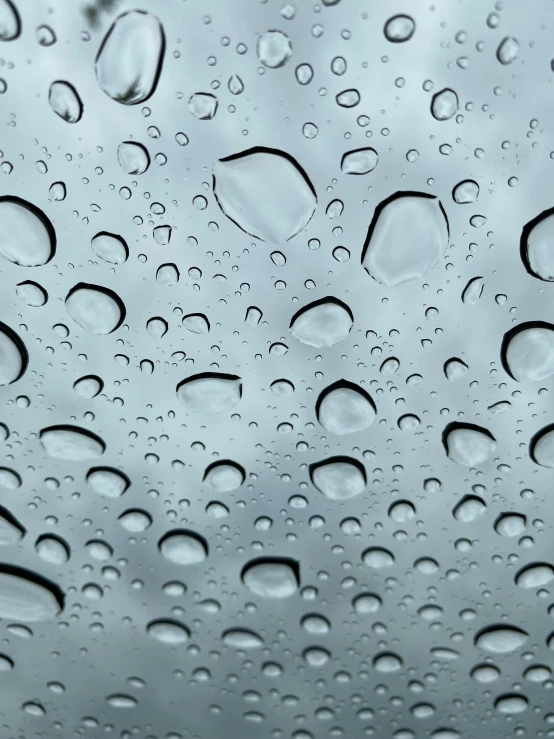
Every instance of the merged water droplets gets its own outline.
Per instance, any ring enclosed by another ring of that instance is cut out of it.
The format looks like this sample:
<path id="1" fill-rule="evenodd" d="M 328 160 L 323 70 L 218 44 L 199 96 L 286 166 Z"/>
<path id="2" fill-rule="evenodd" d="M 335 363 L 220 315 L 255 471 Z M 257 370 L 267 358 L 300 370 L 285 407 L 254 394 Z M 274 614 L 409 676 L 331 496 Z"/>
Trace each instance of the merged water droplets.
<path id="1" fill-rule="evenodd" d="M 79 283 L 69 292 L 65 300 L 66 310 L 70 316 L 78 325 L 96 335 L 106 335 L 116 330 L 124 321 L 126 313 L 125 307 L 120 297 L 113 291 L 101 286 L 84 283 Z"/>
<path id="2" fill-rule="evenodd" d="M 15 620 L 23 622 L 36 622 L 53 620 L 64 608 L 64 595 L 58 586 L 34 572 L 9 565 L 3 563 L 0 567 L 0 618 Z"/>
<path id="3" fill-rule="evenodd" d="M 83 112 L 83 104 L 76 89 L 69 83 L 65 81 L 56 81 L 51 84 L 49 91 L 49 103 L 51 108 L 60 118 L 69 123 L 76 123 L 81 119 Z"/>
<path id="4" fill-rule="evenodd" d="M 284 66 L 289 59 L 292 53 L 292 46 L 289 37 L 281 31 L 277 30 L 270 30 L 261 34 L 258 38 L 256 50 L 259 61 L 266 67 L 273 69 Z"/>
<path id="5" fill-rule="evenodd" d="M 314 486 L 328 498 L 332 500 L 345 500 L 359 495 L 365 488 L 367 482 L 365 470 L 362 464 L 350 457 L 332 457 L 320 462 L 310 465 L 310 477 Z"/>
<path id="6" fill-rule="evenodd" d="M 11 196 L 1 196 L 0 201 L 0 254 L 10 262 L 26 267 L 42 266 L 48 263 L 54 255 L 56 250 L 56 236 L 53 226 L 45 214 L 30 202 Z"/>
<path id="7" fill-rule="evenodd" d="M 482 464 L 493 454 L 496 447 L 496 443 L 494 438 L 487 429 L 475 425 L 467 424 L 452 423 L 447 426 L 443 433 L 443 442 L 448 457 L 455 462 L 464 466 L 473 467 Z"/>
<path id="8" fill-rule="evenodd" d="M 448 245 L 448 225 L 444 211 L 439 200 L 421 193 L 399 193 L 381 203 L 376 210 L 368 231 L 362 253 L 362 265 L 376 281 L 387 287 L 393 287 L 407 281 L 424 277 L 444 254 Z"/>
<path id="9" fill-rule="evenodd" d="M 158 545 L 161 553 L 165 559 L 172 563 L 179 565 L 192 565 L 201 563 L 208 557 L 208 546 L 206 541 L 199 535 L 193 532 L 185 530 L 176 530 L 168 533 L 161 538 Z"/>
<path id="10" fill-rule="evenodd" d="M 105 444 L 102 439 L 91 432 L 80 427 L 68 425 L 58 425 L 43 429 L 40 433 L 40 440 L 47 454 L 54 458 L 69 461 L 85 461 L 99 457 L 104 453 Z"/>
<path id="11" fill-rule="evenodd" d="M 298 564 L 295 560 L 282 558 L 263 558 L 248 562 L 242 570 L 241 578 L 245 586 L 254 594 L 263 598 L 280 599 L 289 597 L 297 591 L 300 583 L 300 573 Z"/>
<path id="12" fill-rule="evenodd" d="M 346 152 L 343 156 L 341 162 L 341 170 L 343 174 L 356 175 L 364 175 L 374 170 L 378 163 L 378 154 L 373 148 L 369 147 Z"/>
<path id="13" fill-rule="evenodd" d="M 536 322 L 530 322 L 521 324 L 507 332 L 502 341 L 501 356 L 504 368 L 516 382 L 538 382 L 554 374 L 554 326 L 548 323 Z"/>
<path id="14" fill-rule="evenodd" d="M 240 400 L 242 393 L 242 382 L 239 376 L 214 373 L 202 373 L 188 378 L 180 383 L 176 389 L 177 396 L 181 403 L 189 410 L 197 413 L 214 414 L 233 408 Z"/>
<path id="15" fill-rule="evenodd" d="M 316 193 L 306 174 L 295 160 L 284 152 L 265 148 L 257 147 L 220 160 L 214 166 L 213 184 L 214 194 L 223 213 L 241 229 L 252 236 L 271 243 L 281 243 L 291 239 L 309 223 L 317 204 Z"/>
<path id="16" fill-rule="evenodd" d="M 330 432 L 339 435 L 353 433 L 363 430 L 373 423 L 376 413 L 376 409 L 369 395 L 360 387 L 344 380 L 340 380 L 327 388 L 320 394 L 316 406 L 316 414 L 321 425 Z"/>
<path id="17" fill-rule="evenodd" d="M 111 26 L 101 45 L 96 59 L 95 70 L 99 86 L 108 96 L 117 102 L 127 105 L 134 105 L 145 101 L 154 93 L 162 67 L 165 45 L 163 28 L 155 16 L 140 10 L 133 10 L 119 16 Z"/>
<path id="18" fill-rule="evenodd" d="M 348 306 L 337 298 L 327 297 L 309 304 L 300 310 L 292 317 L 289 329 L 292 335 L 303 343 L 316 348 L 324 348 L 332 346 L 347 337 L 353 325 L 353 316 Z"/>

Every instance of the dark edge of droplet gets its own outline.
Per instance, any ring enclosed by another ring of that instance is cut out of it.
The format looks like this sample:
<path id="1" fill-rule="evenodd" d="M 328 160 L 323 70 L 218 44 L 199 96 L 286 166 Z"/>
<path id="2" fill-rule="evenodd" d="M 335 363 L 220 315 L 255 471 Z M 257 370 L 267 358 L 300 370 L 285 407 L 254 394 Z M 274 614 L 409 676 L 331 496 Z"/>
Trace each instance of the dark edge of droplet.
<path id="1" fill-rule="evenodd" d="M 201 535 L 194 531 L 188 529 L 181 528 L 177 529 L 174 529 L 167 532 L 158 540 L 158 549 L 161 549 L 162 544 L 167 540 L 177 535 L 184 536 L 194 539 L 201 545 L 204 550 L 206 557 L 209 555 L 209 548 L 207 540 Z"/>
<path id="2" fill-rule="evenodd" d="M 36 549 L 40 543 L 45 540 L 49 540 L 54 539 L 62 546 L 66 553 L 68 561 L 70 559 L 71 553 L 70 548 L 66 541 L 65 541 L 60 537 L 54 534 L 42 534 L 36 539 L 35 546 Z"/>
<path id="3" fill-rule="evenodd" d="M 97 238 L 103 236 L 107 236 L 111 238 L 116 239 L 122 246 L 125 252 L 125 263 L 129 257 L 129 249 L 126 240 L 120 235 L 105 231 L 100 231 L 93 236 L 91 240 L 91 247 L 93 241 Z"/>
<path id="4" fill-rule="evenodd" d="M 41 221 L 48 234 L 50 242 L 50 255 L 44 264 L 36 266 L 43 266 L 49 263 L 56 253 L 57 240 L 56 233 L 52 224 L 48 217 L 42 210 L 32 203 L 16 196 L 5 195 L 7 196 L 0 196 L 0 203 L 5 202 L 11 202 L 29 210 Z"/>
<path id="5" fill-rule="evenodd" d="M 222 373 L 206 372 L 193 375 L 181 381 L 176 387 L 177 394 L 181 388 L 187 384 L 198 380 L 209 379 L 215 379 L 234 382 L 239 382 L 238 389 L 239 398 L 242 398 L 242 381 L 241 377 L 234 375 Z"/>
<path id="6" fill-rule="evenodd" d="M 315 410 L 317 419 L 321 423 L 319 416 L 321 405 L 327 396 L 332 392 L 339 389 L 347 389 L 357 393 L 363 397 L 370 405 L 375 413 L 377 415 L 377 409 L 373 400 L 367 391 L 358 385 L 344 379 L 340 379 L 323 389 L 319 395 L 315 405 Z"/>
<path id="7" fill-rule="evenodd" d="M 106 445 L 103 439 L 87 429 L 69 424 L 61 424 L 43 428 L 39 433 L 39 438 L 42 439 L 44 435 L 54 432 L 62 431 L 66 431 L 91 438 L 100 445 L 102 449 L 102 453 L 104 453 L 106 449 Z"/>
<path id="8" fill-rule="evenodd" d="M 313 479 L 313 475 L 316 470 L 329 464 L 342 463 L 350 464 L 358 469 L 362 476 L 364 481 L 364 486 L 367 485 L 367 477 L 364 465 L 356 459 L 345 455 L 339 455 L 335 456 L 332 456 L 318 462 L 312 463 L 308 466 L 310 478 L 315 487 L 322 492 L 318 486 L 315 483 Z"/>
<path id="9" fill-rule="evenodd" d="M 534 463 L 544 468 L 546 467 L 540 464 L 537 460 L 534 453 L 535 447 L 536 445 L 544 435 L 554 430 L 554 422 L 548 425 L 543 427 L 536 432 L 532 437 L 529 444 L 529 455 Z"/>
<path id="10" fill-rule="evenodd" d="M 108 466 L 96 466 L 90 468 L 87 473 L 85 478 L 87 482 L 91 476 L 95 473 L 100 472 L 106 472 L 117 475 L 120 478 L 125 482 L 125 487 L 121 494 L 122 495 L 126 493 L 129 488 L 131 484 L 131 480 L 125 473 L 118 469 Z"/>
<path id="11" fill-rule="evenodd" d="M 552 280 L 545 280 L 531 268 L 528 250 L 528 240 L 530 235 L 534 228 L 544 220 L 554 215 L 554 207 L 543 211 L 527 223 L 523 227 L 520 239 L 520 254 L 521 260 L 527 272 L 536 279 L 547 282 L 552 282 Z"/>
<path id="12" fill-rule="evenodd" d="M 259 565 L 267 565 L 280 564 L 285 565 L 290 568 L 294 575 L 297 584 L 297 588 L 300 587 L 301 580 L 300 579 L 300 565 L 298 561 L 292 558 L 276 556 L 269 557 L 259 557 L 248 561 L 242 568 L 240 574 L 240 578 L 243 583 L 244 579 L 244 575 L 252 568 Z"/>
<path id="13" fill-rule="evenodd" d="M 0 517 L 7 521 L 10 525 L 17 529 L 20 533 L 22 538 L 26 535 L 27 531 L 25 527 L 21 523 L 6 507 L 0 505 Z"/>
<path id="14" fill-rule="evenodd" d="M 345 310 L 349 316 L 352 322 L 352 326 L 354 323 L 354 317 L 350 308 L 347 304 L 335 297 L 331 296 L 327 296 L 306 305 L 298 310 L 291 318 L 289 326 L 289 330 L 292 330 L 293 325 L 300 316 L 306 312 L 321 305 L 330 303 L 338 306 Z M 351 325 L 349 332 L 351 331 L 352 327 Z"/>
<path id="15" fill-rule="evenodd" d="M 80 378 L 76 380 L 73 384 L 73 388 L 83 381 L 88 380 L 95 380 L 99 385 L 99 389 L 91 399 L 98 396 L 102 391 L 104 387 L 104 383 L 102 379 L 98 376 L 94 375 L 88 375 Z"/>
<path id="16" fill-rule="evenodd" d="M 0 574 L 4 574 L 19 578 L 33 583 L 49 591 L 54 597 L 59 607 L 59 613 L 64 610 L 65 595 L 61 588 L 55 583 L 49 580 L 36 572 L 29 570 L 7 563 L 0 563 Z"/>
<path id="17" fill-rule="evenodd" d="M 228 466 L 232 467 L 237 470 L 241 474 L 242 478 L 241 485 L 243 484 L 246 478 L 246 472 L 244 467 L 238 463 L 232 460 L 228 459 L 224 459 L 222 460 L 218 460 L 212 463 L 206 467 L 203 477 L 203 481 L 205 481 L 210 472 L 217 468 L 221 466 Z"/>
<path id="18" fill-rule="evenodd" d="M 20 354 L 21 360 L 21 368 L 19 373 L 16 378 L 7 384 L 12 384 L 18 381 L 26 372 L 29 362 L 29 355 L 26 347 L 24 343 L 17 333 L 7 325 L 0 321 L 0 333 L 3 333 L 14 343 Z"/>
<path id="19" fill-rule="evenodd" d="M 471 423 L 451 422 L 444 429 L 442 433 L 442 443 L 447 454 L 449 456 L 448 443 L 448 437 L 450 433 L 456 430 L 472 430 L 485 435 L 494 442 L 496 439 L 488 429 Z"/>
<path id="20" fill-rule="evenodd" d="M 489 633 L 495 632 L 499 629 L 506 629 L 517 632 L 528 637 L 529 633 L 519 627 L 516 627 L 510 624 L 502 623 L 494 623 L 496 624 L 489 625 L 479 630 L 474 636 L 474 643 L 477 647 L 477 643 L 481 637 Z"/>
<path id="21" fill-rule="evenodd" d="M 117 293 L 110 289 L 102 286 L 84 282 L 80 282 L 73 287 L 68 293 L 65 298 L 65 302 L 76 292 L 83 289 L 99 292 L 112 299 L 117 305 L 120 312 L 120 316 L 119 320 L 112 330 L 106 335 L 108 335 L 116 331 L 123 323 L 126 317 L 126 308 L 122 300 Z"/>
<path id="22" fill-rule="evenodd" d="M 49 104 L 50 102 L 52 86 L 56 84 L 61 84 L 71 89 L 78 103 L 79 108 L 78 117 L 74 120 L 69 120 L 63 116 L 54 111 L 60 118 L 66 122 L 72 124 L 78 123 L 81 119 L 84 111 L 84 106 L 81 98 L 76 88 L 70 83 L 66 80 L 59 79 L 52 82 L 49 89 Z"/>
<path id="23" fill-rule="evenodd" d="M 519 324 L 505 333 L 502 340 L 500 353 L 501 355 L 501 363 L 503 368 L 512 379 L 517 382 L 517 381 L 511 372 L 507 360 L 507 350 L 510 342 L 519 332 L 535 328 L 543 328 L 554 332 L 554 325 L 547 322 L 539 321 L 530 321 Z"/>

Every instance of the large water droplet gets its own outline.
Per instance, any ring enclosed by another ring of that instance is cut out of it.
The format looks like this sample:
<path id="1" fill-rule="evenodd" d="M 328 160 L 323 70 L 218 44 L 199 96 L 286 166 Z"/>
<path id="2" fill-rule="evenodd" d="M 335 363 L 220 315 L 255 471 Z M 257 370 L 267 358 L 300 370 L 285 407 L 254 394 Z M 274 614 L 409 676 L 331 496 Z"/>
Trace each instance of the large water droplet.
<path id="1" fill-rule="evenodd" d="M 18 335 L 9 327 L 0 321 L 0 386 L 10 384 L 16 381 L 22 377 L 26 370 L 28 365 L 28 353 L 24 344 Z"/>
<path id="2" fill-rule="evenodd" d="M 10 196 L 1 196 L 0 201 L 0 254 L 12 263 L 27 267 L 42 266 L 49 262 L 56 252 L 56 237 L 54 229 L 46 215 L 34 205 L 29 202 L 19 198 Z"/>
<path id="3" fill-rule="evenodd" d="M 290 596 L 295 593 L 299 586 L 300 580 L 299 566 L 295 560 L 282 558 L 264 558 L 249 561 L 244 567 L 241 574 L 241 578 L 246 587 L 254 594 L 264 598 L 282 599 Z"/>
<path id="4" fill-rule="evenodd" d="M 118 498 L 126 492 L 131 483 L 129 479 L 125 474 L 118 470 L 110 467 L 94 467 L 89 470 L 86 477 L 87 482 L 95 493 L 110 498 Z"/>
<path id="5" fill-rule="evenodd" d="M 147 148 L 140 143 L 129 141 L 124 141 L 118 146 L 117 153 L 118 162 L 121 168 L 126 174 L 133 175 L 139 175 L 145 173 L 150 164 L 150 157 Z"/>
<path id="6" fill-rule="evenodd" d="M 15 39 L 20 35 L 21 29 L 21 25 L 18 12 L 14 4 L 9 0 L 0 0 L 0 41 L 10 41 Z"/>
<path id="7" fill-rule="evenodd" d="M 476 202 L 479 194 L 479 185 L 474 181 L 469 179 L 460 182 L 455 186 L 452 192 L 453 200 L 458 204 L 467 204 Z"/>
<path id="8" fill-rule="evenodd" d="M 445 375 L 448 380 L 452 382 L 460 379 L 466 374 L 468 370 L 468 366 L 461 360 L 457 358 L 453 358 L 446 361 L 443 368 L 443 370 Z"/>
<path id="9" fill-rule="evenodd" d="M 554 425 L 550 425 L 545 427 L 535 434 L 531 440 L 530 445 L 530 456 L 536 463 L 544 467 L 550 468 L 554 468 Z"/>
<path id="10" fill-rule="evenodd" d="M 483 292 L 485 281 L 483 277 L 475 277 L 468 282 L 462 293 L 462 300 L 465 305 L 475 305 L 480 299 Z"/>
<path id="11" fill-rule="evenodd" d="M 408 41 L 413 36 L 415 29 L 415 23 L 413 19 L 406 15 L 399 14 L 394 16 L 387 20 L 384 29 L 384 34 L 388 41 L 396 43 Z"/>
<path id="12" fill-rule="evenodd" d="M 208 320 L 204 314 L 189 314 L 182 319 L 182 326 L 192 333 L 199 334 L 199 335 L 209 333 L 210 329 L 210 325 Z"/>
<path id="13" fill-rule="evenodd" d="M 92 375 L 90 376 L 86 376 L 79 379 L 74 383 L 73 387 L 77 395 L 85 399 L 91 399 L 97 396 L 102 390 L 104 385 L 102 379 L 96 376 Z"/>
<path id="14" fill-rule="evenodd" d="M 554 567 L 547 563 L 535 562 L 526 566 L 519 570 L 515 577 L 515 584 L 525 589 L 537 589 L 552 581 L 554 577 Z"/>
<path id="15" fill-rule="evenodd" d="M 40 440 L 47 454 L 55 458 L 70 461 L 82 461 L 97 458 L 105 452 L 105 444 L 102 439 L 91 432 L 80 427 L 68 425 L 58 425 L 46 428 L 40 431 Z"/>
<path id="16" fill-rule="evenodd" d="M 64 594 L 57 585 L 42 577 L 36 573 L 3 563 L 0 567 L 0 618 L 26 622 L 50 621 L 62 611 L 64 604 Z"/>
<path id="17" fill-rule="evenodd" d="M 119 709 L 126 709 L 133 708 L 138 705 L 137 700 L 131 696 L 122 694 L 114 694 L 106 697 L 106 701 L 111 707 Z"/>
<path id="18" fill-rule="evenodd" d="M 498 47 L 496 54 L 499 62 L 504 65 L 509 65 L 517 59 L 519 54 L 519 43 L 516 38 L 508 36 L 501 41 Z"/>
<path id="19" fill-rule="evenodd" d="M 204 561 L 208 555 L 208 545 L 204 538 L 194 532 L 181 529 L 169 532 L 162 537 L 158 544 L 160 551 L 165 559 L 175 564 L 182 565 L 188 565 L 197 564 Z"/>
<path id="20" fill-rule="evenodd" d="M 396 672 L 401 669 L 403 662 L 399 656 L 391 652 L 384 652 L 376 655 L 373 659 L 373 667 L 377 672 L 386 673 Z"/>
<path id="21" fill-rule="evenodd" d="M 96 335 L 105 335 L 111 333 L 119 327 L 125 318 L 126 312 L 124 304 L 118 295 L 113 291 L 101 286 L 84 283 L 80 283 L 71 289 L 65 300 L 66 310 L 71 317 L 78 325 Z"/>
<path id="22" fill-rule="evenodd" d="M 348 306 L 337 298 L 327 297 L 309 304 L 300 310 L 292 317 L 289 329 L 292 335 L 303 343 L 316 348 L 324 348 L 332 346 L 347 337 L 353 325 L 353 315 Z"/>
<path id="23" fill-rule="evenodd" d="M 330 432 L 338 435 L 342 435 L 363 430 L 373 423 L 376 413 L 376 409 L 370 396 L 360 387 L 344 380 L 340 380 L 322 391 L 316 404 L 316 413 L 319 421 L 324 428 Z"/>
<path id="24" fill-rule="evenodd" d="M 69 123 L 76 123 L 81 119 L 83 111 L 83 104 L 75 88 L 69 83 L 65 81 L 56 81 L 51 84 L 49 91 L 49 103 L 52 110 L 65 121 Z"/>
<path id="25" fill-rule="evenodd" d="M 9 489 L 16 489 L 21 487 L 22 481 L 20 475 L 13 470 L 9 468 L 5 467 L 0 467 L 0 486 Z"/>
<path id="26" fill-rule="evenodd" d="M 230 460 L 223 460 L 215 462 L 208 466 L 204 474 L 203 480 L 214 491 L 220 493 L 229 492 L 236 489 L 241 486 L 245 479 L 245 470 L 238 464 Z"/>
<path id="27" fill-rule="evenodd" d="M 443 432 L 443 443 L 448 457 L 461 465 L 472 467 L 483 463 L 492 455 L 496 447 L 495 438 L 485 428 L 470 424 L 450 423 Z"/>
<path id="28" fill-rule="evenodd" d="M 165 45 L 163 29 L 157 18 L 143 11 L 130 11 L 119 16 L 111 26 L 102 43 L 96 59 L 95 71 L 98 82 L 102 90 L 115 101 L 127 105 L 134 105 L 145 101 L 154 93 L 162 67 Z"/>
<path id="29" fill-rule="evenodd" d="M 524 644 L 528 637 L 527 632 L 515 626 L 503 625 L 495 625 L 484 628 L 476 634 L 474 641 L 477 648 L 494 654 L 506 654 L 517 650 Z"/>
<path id="30" fill-rule="evenodd" d="M 26 281 L 16 285 L 16 293 L 18 297 L 22 302 L 31 307 L 40 307 L 46 304 L 48 299 L 48 295 L 45 289 L 37 283 L 32 281 Z"/>
<path id="31" fill-rule="evenodd" d="M 436 198 L 419 193 L 398 193 L 380 204 L 376 209 L 366 237 L 362 253 L 362 265 L 376 281 L 388 287 L 393 287 L 409 280 L 421 278 L 436 264 L 446 251 L 449 236 L 448 223 L 440 201 Z"/>
<path id="32" fill-rule="evenodd" d="M 458 111 L 458 96 L 454 90 L 446 88 L 432 96 L 431 111 L 435 119 L 439 121 L 445 121 L 450 119 Z"/>
<path id="33" fill-rule="evenodd" d="M 263 33 L 258 37 L 257 46 L 257 55 L 259 60 L 263 65 L 272 69 L 282 67 L 288 60 L 292 53 L 292 48 L 291 43 L 287 35 L 278 30 L 270 30 Z"/>
<path id="34" fill-rule="evenodd" d="M 152 525 L 152 516 L 147 512 L 140 509 L 129 509 L 121 514 L 118 519 L 122 527 L 129 532 L 136 533 L 144 531 Z"/>
<path id="35" fill-rule="evenodd" d="M 520 242 L 520 252 L 523 263 L 527 271 L 534 276 L 545 281 L 554 281 L 554 207 L 543 212 L 524 226 Z"/>
<path id="36" fill-rule="evenodd" d="M 22 524 L 4 507 L 0 505 L 0 546 L 7 545 L 12 545 L 18 543 L 25 536 L 26 531 Z"/>
<path id="37" fill-rule="evenodd" d="M 193 116 L 199 120 L 212 120 L 216 114 L 218 107 L 218 100 L 214 95 L 209 93 L 197 92 L 190 97 L 188 103 L 188 109 Z"/>
<path id="38" fill-rule="evenodd" d="M 453 515 L 456 520 L 465 523 L 472 523 L 482 516 L 486 511 L 487 507 L 483 499 L 478 496 L 472 495 L 465 495 L 462 499 L 453 509 Z"/>
<path id="39" fill-rule="evenodd" d="M 506 537 L 513 537 L 518 536 L 524 531 L 526 524 L 526 518 L 524 515 L 515 513 L 506 513 L 500 515 L 497 519 L 494 525 L 495 531 L 500 535 Z"/>
<path id="40" fill-rule="evenodd" d="M 352 605 L 357 613 L 362 614 L 374 613 L 378 611 L 382 604 L 381 599 L 376 594 L 364 593 L 353 598 Z"/>
<path id="41" fill-rule="evenodd" d="M 261 647 L 265 641 L 255 632 L 247 629 L 229 629 L 223 632 L 221 639 L 225 645 L 235 649 L 253 649 Z"/>
<path id="42" fill-rule="evenodd" d="M 188 378 L 180 383 L 176 389 L 177 396 L 181 403 L 189 410 L 199 413 L 212 414 L 231 409 L 239 402 L 242 394 L 242 381 L 239 376 L 214 373 L 202 373 Z"/>
<path id="43" fill-rule="evenodd" d="M 506 694 L 497 698 L 494 704 L 495 710 L 502 714 L 508 714 L 510 715 L 522 713 L 528 708 L 528 700 L 525 696 L 518 694 Z"/>
<path id="44" fill-rule="evenodd" d="M 378 163 L 378 153 L 372 148 L 368 147 L 347 152 L 343 156 L 341 162 L 341 170 L 344 174 L 359 175 L 364 175 L 374 170 Z"/>
<path id="45" fill-rule="evenodd" d="M 122 264 L 127 261 L 129 254 L 129 250 L 126 242 L 121 236 L 107 232 L 99 232 L 91 239 L 91 246 L 94 253 L 102 260 L 111 264 Z"/>
<path id="46" fill-rule="evenodd" d="M 389 567 L 393 565 L 395 561 L 394 555 L 387 549 L 380 547 L 371 547 L 362 552 L 362 560 L 364 564 L 375 569 L 380 569 Z"/>
<path id="47" fill-rule="evenodd" d="M 317 463 L 310 465 L 310 477 L 314 486 L 328 498 L 332 500 L 345 500 L 360 494 L 365 488 L 367 481 L 364 466 L 353 458 L 336 456 Z"/>
<path id="48" fill-rule="evenodd" d="M 150 621 L 146 628 L 148 634 L 157 641 L 170 645 L 178 645 L 187 642 L 190 637 L 190 631 L 186 626 L 176 620 L 164 619 Z"/>
<path id="49" fill-rule="evenodd" d="M 66 542 L 59 537 L 49 534 L 39 536 L 35 544 L 36 551 L 41 559 L 51 564 L 60 565 L 64 564 L 70 559 L 70 551 Z"/>
<path id="50" fill-rule="evenodd" d="M 471 675 L 477 682 L 484 683 L 489 683 L 497 680 L 500 675 L 500 670 L 496 666 L 488 664 L 482 664 L 472 668 Z"/>
<path id="51" fill-rule="evenodd" d="M 217 201 L 223 213 L 246 233 L 267 242 L 280 243 L 291 239 L 309 223 L 318 202 L 315 191 L 305 172 L 294 159 L 283 151 L 257 147 L 217 161 L 214 167 L 213 188 Z"/>
<path id="52" fill-rule="evenodd" d="M 512 378 L 519 382 L 535 382 L 546 379 L 554 373 L 554 325 L 541 322 L 530 322 L 521 324 L 506 333 L 503 339 L 501 350 L 501 357 L 504 368 Z"/>

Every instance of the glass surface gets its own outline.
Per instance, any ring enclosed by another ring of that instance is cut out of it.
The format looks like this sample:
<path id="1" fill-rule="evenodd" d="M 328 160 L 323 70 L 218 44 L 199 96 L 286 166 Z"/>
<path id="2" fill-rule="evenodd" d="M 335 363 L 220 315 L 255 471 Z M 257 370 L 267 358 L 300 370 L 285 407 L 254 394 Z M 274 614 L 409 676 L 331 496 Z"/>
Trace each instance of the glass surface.
<path id="1" fill-rule="evenodd" d="M 3 739 L 132 739 L 322 739 L 332 737 L 467 739 L 554 736 L 554 547 L 552 537 L 554 446 L 554 117 L 554 5 L 548 1 L 255 0 L 97 0 L 0 0 L 0 733 Z"/>

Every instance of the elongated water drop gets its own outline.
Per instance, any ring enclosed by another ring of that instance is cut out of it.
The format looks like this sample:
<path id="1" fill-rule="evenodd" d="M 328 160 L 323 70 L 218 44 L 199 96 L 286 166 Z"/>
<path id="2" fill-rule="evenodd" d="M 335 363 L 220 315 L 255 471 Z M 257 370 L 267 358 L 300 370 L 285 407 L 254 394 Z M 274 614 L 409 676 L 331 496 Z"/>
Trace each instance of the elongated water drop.
<path id="1" fill-rule="evenodd" d="M 51 457 L 68 461 L 82 461 L 96 458 L 102 455 L 105 449 L 105 444 L 102 439 L 91 432 L 80 427 L 67 425 L 58 425 L 43 429 L 40 433 L 40 440 L 47 454 Z"/>
<path id="2" fill-rule="evenodd" d="M 241 574 L 241 578 L 246 587 L 253 593 L 263 598 L 281 599 L 289 597 L 297 591 L 300 581 L 300 574 L 298 564 L 295 560 L 283 558 L 263 558 L 249 561 L 244 567 Z"/>
<path id="3" fill-rule="evenodd" d="M 202 373 L 188 378 L 180 383 L 176 389 L 177 396 L 182 404 L 189 410 L 199 413 L 212 414 L 231 409 L 239 402 L 242 394 L 242 380 L 239 376 L 214 373 Z"/>
<path id="4" fill-rule="evenodd" d="M 10 262 L 26 267 L 42 266 L 48 263 L 54 255 L 56 250 L 56 236 L 53 226 L 45 214 L 30 202 L 11 196 L 1 196 L 0 201 L 0 254 Z"/>
<path id="5" fill-rule="evenodd" d="M 363 430 L 373 423 L 376 413 L 375 407 L 369 395 L 360 387 L 344 380 L 340 380 L 327 388 L 321 393 L 316 404 L 316 414 L 321 425 L 329 431 L 338 435 L 353 433 Z"/>
<path id="6" fill-rule="evenodd" d="M 83 104 L 75 88 L 69 83 L 65 81 L 56 81 L 51 84 L 49 92 L 49 103 L 52 110 L 65 121 L 69 123 L 76 123 L 81 119 L 83 112 Z"/>
<path id="7" fill-rule="evenodd" d="M 157 641 L 169 645 L 175 646 L 187 642 L 190 637 L 190 631 L 185 625 L 175 620 L 167 619 L 159 619 L 149 622 L 146 628 L 148 634 Z"/>
<path id="8" fill-rule="evenodd" d="M 58 586 L 34 572 L 5 564 L 0 564 L 0 618 L 28 622 L 49 621 L 56 617 L 64 607 L 64 595 Z"/>
<path id="9" fill-rule="evenodd" d="M 0 321 L 0 386 L 10 384 L 16 381 L 22 377 L 26 370 L 28 365 L 28 352 L 23 342 L 17 334 L 8 326 Z"/>

